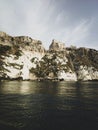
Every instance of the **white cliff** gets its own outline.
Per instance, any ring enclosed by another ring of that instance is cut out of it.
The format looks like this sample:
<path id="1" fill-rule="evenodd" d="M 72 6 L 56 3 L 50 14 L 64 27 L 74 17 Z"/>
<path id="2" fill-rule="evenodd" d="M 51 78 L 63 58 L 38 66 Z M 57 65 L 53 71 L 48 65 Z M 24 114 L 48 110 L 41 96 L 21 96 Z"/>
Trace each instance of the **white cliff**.
<path id="1" fill-rule="evenodd" d="M 66 72 L 63 70 L 64 71 L 60 71 L 58 74 L 58 78 L 60 79 L 64 79 L 66 81 L 77 81 L 77 77 L 75 73 L 73 72 Z"/>
<path id="2" fill-rule="evenodd" d="M 41 79 L 56 79 L 68 81 L 76 81 L 80 80 L 84 81 L 91 80 L 98 80 L 98 51 L 93 49 L 79 48 L 66 48 L 64 44 L 55 40 L 53 40 L 50 46 L 48 51 L 45 50 L 43 46 L 41 41 L 37 40 L 35 40 L 27 36 L 12 37 L 3 32 L 0 32 L 0 78 L 7 79 L 16 79 L 21 78 L 24 80 L 32 80 L 40 78 Z"/>
<path id="3" fill-rule="evenodd" d="M 78 80 L 84 80 L 82 81 L 93 80 L 97 80 L 98 78 L 98 71 L 93 68 L 94 67 L 81 66 L 80 66 L 79 70 L 77 72 L 78 76 Z"/>
<path id="4" fill-rule="evenodd" d="M 5 33 L 0 33 L 1 34 L 0 36 L 0 40 L 3 42 L 0 42 L 1 56 L 0 56 L 2 60 L 2 67 L 0 71 L 5 74 L 0 74 L 1 75 L 0 77 L 2 77 L 2 75 L 5 75 L 6 78 L 13 79 L 21 77 L 23 80 L 27 80 L 32 78 L 30 73 L 30 69 L 33 67 L 36 67 L 36 63 L 32 62 L 32 59 L 35 58 L 39 60 L 42 58 L 45 52 L 45 50 L 40 41 L 31 39 L 31 38 L 23 36 L 21 37 L 11 37 Z M 6 43 L 5 41 L 6 38 Z M 12 42 L 11 40 L 12 38 Z M 3 72 L 2 70 L 3 68 Z"/>
<path id="5" fill-rule="evenodd" d="M 50 51 L 65 51 L 65 44 L 56 40 L 52 40 L 52 42 L 49 48 Z"/>
<path id="6" fill-rule="evenodd" d="M 15 56 L 12 55 L 7 56 L 9 57 L 6 56 L 4 60 L 4 63 L 5 61 L 6 65 L 4 65 L 5 70 L 7 70 L 6 73 L 7 77 L 12 78 L 10 79 L 21 77 L 24 79 L 22 80 L 26 80 L 31 79 L 30 74 L 30 70 L 32 67 L 36 67 L 36 64 L 33 62 L 32 61 L 33 58 L 36 58 L 40 60 L 41 59 L 43 55 L 39 54 L 41 53 L 36 53 L 32 54 L 32 52 L 28 52 L 27 51 L 23 52 L 24 53 L 20 56 L 19 56 L 18 60 Z"/>

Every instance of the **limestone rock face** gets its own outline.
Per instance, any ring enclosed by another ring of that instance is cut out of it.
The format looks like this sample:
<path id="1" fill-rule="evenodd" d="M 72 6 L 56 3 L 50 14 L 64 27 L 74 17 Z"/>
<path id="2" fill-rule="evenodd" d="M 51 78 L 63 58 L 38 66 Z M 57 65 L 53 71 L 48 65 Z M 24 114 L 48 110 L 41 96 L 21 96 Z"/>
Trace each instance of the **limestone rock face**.
<path id="1" fill-rule="evenodd" d="M 0 31 L 0 37 L 4 37 L 9 36 L 4 32 Z"/>
<path id="2" fill-rule="evenodd" d="M 20 78 L 24 80 L 46 79 L 55 79 L 69 81 L 75 81 L 80 80 L 84 81 L 91 80 L 98 80 L 98 51 L 94 49 L 90 49 L 82 47 L 83 48 L 78 48 L 74 47 L 66 48 L 65 47 L 64 43 L 59 42 L 55 40 L 53 40 L 51 45 L 50 46 L 48 51 L 46 51 L 42 44 L 42 42 L 38 40 L 35 40 L 27 36 L 12 37 L 7 34 L 3 32 L 0 32 L 0 79 L 16 79 Z"/>
<path id="3" fill-rule="evenodd" d="M 12 37 L 10 36 L 4 32 L 0 32 L 0 45 L 5 45 L 12 46 L 11 41 Z"/>
<path id="4" fill-rule="evenodd" d="M 18 46 L 22 49 L 31 51 L 35 52 L 44 53 L 45 51 L 44 47 L 42 46 L 42 42 L 40 40 L 36 40 L 31 38 L 27 36 L 22 36 L 18 37 L 14 37 L 13 39 L 13 43 L 17 45 L 18 42 Z"/>
<path id="5" fill-rule="evenodd" d="M 33 58 L 37 58 L 39 60 L 44 56 L 45 52 L 45 50 L 43 46 L 42 47 L 42 42 L 38 40 L 31 39 L 30 37 L 24 36 L 16 37 L 12 37 L 8 35 L 5 33 L 1 32 L 0 35 L 0 66 L 1 64 L 0 71 L 0 77 L 3 78 L 7 78 L 11 79 L 22 78 L 24 80 L 32 79 L 30 78 L 32 77 L 29 70 L 36 65 L 33 60 Z"/>
<path id="6" fill-rule="evenodd" d="M 73 49 L 68 49 L 70 58 L 71 58 L 71 61 L 74 67 L 74 71 L 75 71 L 77 75 L 77 79 L 80 80 L 86 81 L 87 80 L 98 80 L 98 51 L 93 49 L 83 48 L 77 48 L 79 49 L 75 49 L 71 50 Z"/>
<path id="7" fill-rule="evenodd" d="M 78 77 L 77 75 L 78 80 L 84 80 L 82 81 L 93 80 L 98 80 L 98 70 L 96 70 L 92 67 L 84 66 L 80 66 L 79 70 L 77 71 Z"/>
<path id="8" fill-rule="evenodd" d="M 52 40 L 52 42 L 49 48 L 50 51 L 65 51 L 65 44 L 55 40 Z"/>
<path id="9" fill-rule="evenodd" d="M 43 46 L 41 41 L 40 40 L 36 40 L 31 38 L 27 36 L 23 36 L 15 37 L 10 36 L 7 34 L 3 32 L 0 32 L 0 45 L 4 45 L 11 46 L 11 47 L 16 49 L 17 48 L 21 50 L 28 50 L 33 52 L 44 53 L 45 52 L 45 48 Z"/>

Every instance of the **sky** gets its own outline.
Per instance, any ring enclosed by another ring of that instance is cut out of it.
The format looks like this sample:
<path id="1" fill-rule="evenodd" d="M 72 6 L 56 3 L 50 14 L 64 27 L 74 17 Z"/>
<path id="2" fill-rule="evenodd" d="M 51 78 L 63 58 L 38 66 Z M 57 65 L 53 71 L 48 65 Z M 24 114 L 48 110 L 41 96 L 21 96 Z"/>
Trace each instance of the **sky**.
<path id="1" fill-rule="evenodd" d="M 41 40 L 45 48 L 48 49 L 48 48 L 51 43 L 53 39 L 55 39 L 64 43 L 66 47 L 73 45 L 73 46 L 82 47 L 93 48 L 98 50 L 98 0 L 0 0 L 0 31 L 6 32 L 10 35 L 15 36 L 30 36 L 31 38 Z"/>

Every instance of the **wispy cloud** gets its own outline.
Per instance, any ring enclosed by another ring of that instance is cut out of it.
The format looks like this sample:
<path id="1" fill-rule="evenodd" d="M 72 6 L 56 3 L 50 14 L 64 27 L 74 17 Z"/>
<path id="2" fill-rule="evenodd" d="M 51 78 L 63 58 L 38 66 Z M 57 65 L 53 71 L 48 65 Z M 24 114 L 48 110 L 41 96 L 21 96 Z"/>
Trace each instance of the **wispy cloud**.
<path id="1" fill-rule="evenodd" d="M 71 27 L 67 27 L 67 31 L 66 29 L 64 33 L 65 33 L 65 38 L 64 36 L 63 40 L 66 39 L 66 42 L 72 44 L 73 44 L 73 43 L 78 45 L 79 47 L 80 45 L 83 46 L 83 42 L 87 40 L 88 36 L 90 35 L 91 29 L 93 25 L 93 21 L 91 21 L 93 20 L 89 21 L 85 19 L 86 20 L 82 20 L 74 26 L 70 28 Z"/>
<path id="2" fill-rule="evenodd" d="M 56 39 L 65 43 L 67 46 L 73 44 L 77 46 L 92 46 L 94 49 L 94 45 L 96 45 L 98 39 L 94 32 L 98 33 L 97 26 L 98 26 L 98 22 L 94 22 L 98 20 L 97 13 L 97 8 L 94 8 L 95 12 L 90 9 L 90 13 L 89 15 L 89 11 L 86 10 L 86 5 L 81 2 L 79 3 L 80 0 L 78 0 L 78 7 L 76 2 L 74 5 L 72 0 L 59 0 L 61 1 L 55 0 L 12 0 L 14 1 L 8 0 L 0 0 L 0 30 L 8 33 L 11 35 L 27 35 L 32 37 L 33 38 L 42 40 L 46 48 L 48 47 L 52 39 Z M 84 10 L 82 9 L 81 5 L 85 5 L 85 6 Z M 88 7 L 92 7 L 92 1 L 90 6 Z M 95 44 L 92 45 L 93 40 Z M 92 34 L 93 36 L 92 40 L 91 38 Z M 96 19 L 92 18 L 96 17 Z M 74 9 L 76 8 L 77 10 Z M 84 14 L 83 11 L 85 12 Z"/>

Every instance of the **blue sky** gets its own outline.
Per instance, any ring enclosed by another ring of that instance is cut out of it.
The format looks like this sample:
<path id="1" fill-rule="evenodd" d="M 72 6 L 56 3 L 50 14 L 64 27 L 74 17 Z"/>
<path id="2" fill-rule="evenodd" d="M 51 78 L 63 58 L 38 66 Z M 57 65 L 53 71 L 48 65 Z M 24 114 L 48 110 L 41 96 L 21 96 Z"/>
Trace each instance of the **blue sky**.
<path id="1" fill-rule="evenodd" d="M 0 31 L 3 31 L 13 36 L 26 35 L 31 37 L 34 39 L 38 39 L 42 41 L 45 48 L 48 48 L 53 38 L 59 41 L 64 42 L 66 46 L 74 45 L 78 47 L 85 47 L 98 49 L 98 0 L 0 0 Z"/>

